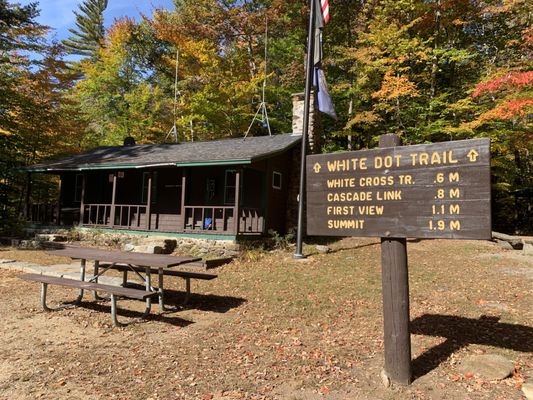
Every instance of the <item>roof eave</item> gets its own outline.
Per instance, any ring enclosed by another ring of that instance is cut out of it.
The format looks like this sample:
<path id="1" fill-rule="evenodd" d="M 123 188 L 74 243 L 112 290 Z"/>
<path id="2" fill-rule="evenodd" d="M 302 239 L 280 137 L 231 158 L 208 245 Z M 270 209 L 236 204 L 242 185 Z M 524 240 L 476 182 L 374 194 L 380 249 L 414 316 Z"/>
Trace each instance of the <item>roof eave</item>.
<path id="1" fill-rule="evenodd" d="M 286 148 L 276 150 L 271 152 L 262 154 L 258 156 L 252 158 L 251 162 L 257 162 L 265 159 L 270 158 L 283 153 L 287 151 L 301 142 L 301 138 L 300 136 L 300 140 L 296 140 L 285 147 Z"/>

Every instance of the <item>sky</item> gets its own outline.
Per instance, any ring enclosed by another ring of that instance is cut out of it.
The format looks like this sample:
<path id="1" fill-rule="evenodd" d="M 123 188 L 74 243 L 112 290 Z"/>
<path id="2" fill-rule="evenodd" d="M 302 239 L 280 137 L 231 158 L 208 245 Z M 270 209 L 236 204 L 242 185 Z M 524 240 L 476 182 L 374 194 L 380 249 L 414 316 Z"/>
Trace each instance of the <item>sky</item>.
<path id="1" fill-rule="evenodd" d="M 36 21 L 53 29 L 48 36 L 61 41 L 71 35 L 68 31 L 69 28 L 75 28 L 75 18 L 73 11 L 78 9 L 78 5 L 82 3 L 82 0 L 16 0 L 12 2 L 24 5 L 37 1 L 39 3 L 40 15 Z M 104 14 L 105 26 L 109 27 L 115 18 L 126 16 L 139 20 L 141 14 L 151 16 L 153 8 L 162 8 L 173 9 L 173 4 L 172 0 L 108 0 L 108 6 Z"/>

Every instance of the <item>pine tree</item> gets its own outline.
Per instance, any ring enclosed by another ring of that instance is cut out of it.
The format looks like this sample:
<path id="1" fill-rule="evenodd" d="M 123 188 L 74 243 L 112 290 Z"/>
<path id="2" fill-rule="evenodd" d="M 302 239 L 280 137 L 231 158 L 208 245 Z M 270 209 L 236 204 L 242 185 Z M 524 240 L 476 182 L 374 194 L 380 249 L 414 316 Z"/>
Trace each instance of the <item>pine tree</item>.
<path id="1" fill-rule="evenodd" d="M 68 29 L 74 35 L 62 42 L 68 52 L 86 57 L 95 58 L 98 48 L 102 46 L 105 34 L 103 17 L 103 13 L 107 6 L 108 0 L 85 0 L 79 7 L 79 12 L 75 11 L 77 29 Z"/>

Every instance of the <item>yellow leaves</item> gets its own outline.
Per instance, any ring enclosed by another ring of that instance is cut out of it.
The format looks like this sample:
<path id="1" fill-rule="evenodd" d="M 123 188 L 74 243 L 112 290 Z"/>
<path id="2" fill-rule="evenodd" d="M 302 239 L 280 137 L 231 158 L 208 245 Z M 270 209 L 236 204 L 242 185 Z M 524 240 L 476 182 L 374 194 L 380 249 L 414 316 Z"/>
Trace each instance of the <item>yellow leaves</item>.
<path id="1" fill-rule="evenodd" d="M 120 46 L 127 42 L 131 36 L 132 30 L 135 24 L 133 20 L 127 17 L 124 17 L 115 21 L 113 25 L 109 28 L 107 38 L 107 42 L 108 46 L 113 47 Z"/>
<path id="2" fill-rule="evenodd" d="M 382 84 L 380 89 L 372 94 L 372 98 L 379 100 L 384 100 L 388 101 L 397 99 L 401 97 L 416 97 L 420 95 L 414 83 L 410 81 L 406 75 L 402 75 L 396 74 L 392 71 L 387 71 L 383 79 Z"/>
<path id="3" fill-rule="evenodd" d="M 185 53 L 193 57 L 200 63 L 204 65 L 210 65 L 214 66 L 217 62 L 218 58 L 216 54 L 216 50 L 211 43 L 206 40 L 184 40 L 181 45 L 182 46 L 181 50 Z"/>
<path id="4" fill-rule="evenodd" d="M 351 119 L 347 122 L 345 129 L 350 129 L 355 126 L 370 126 L 375 125 L 383 121 L 379 115 L 372 111 L 364 111 L 357 114 Z"/>
<path id="5" fill-rule="evenodd" d="M 454 19 L 451 23 L 452 25 L 457 26 L 462 26 L 466 24 L 466 21 L 460 18 L 458 18 Z"/>
<path id="6" fill-rule="evenodd" d="M 9 136 L 13 135 L 13 132 L 3 129 L 0 125 L 0 134 L 5 136 Z"/>
<path id="7" fill-rule="evenodd" d="M 377 58 L 381 57 L 383 53 L 381 49 L 376 46 L 370 46 L 354 49 L 349 53 L 354 59 L 360 62 L 365 64 L 369 64 Z"/>

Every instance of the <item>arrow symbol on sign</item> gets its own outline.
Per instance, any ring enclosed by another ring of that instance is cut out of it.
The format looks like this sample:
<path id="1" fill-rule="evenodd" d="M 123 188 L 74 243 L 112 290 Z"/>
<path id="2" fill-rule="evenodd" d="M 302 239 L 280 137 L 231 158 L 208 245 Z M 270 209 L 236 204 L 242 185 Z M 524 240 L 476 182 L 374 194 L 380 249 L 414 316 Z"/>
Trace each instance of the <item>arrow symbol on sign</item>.
<path id="1" fill-rule="evenodd" d="M 473 149 L 471 149 L 467 155 L 469 159 L 471 162 L 475 162 L 476 161 L 478 156 L 479 156 L 479 153 Z"/>
<path id="2" fill-rule="evenodd" d="M 313 167 L 315 173 L 319 173 L 321 169 L 321 165 L 319 163 L 315 163 Z"/>

